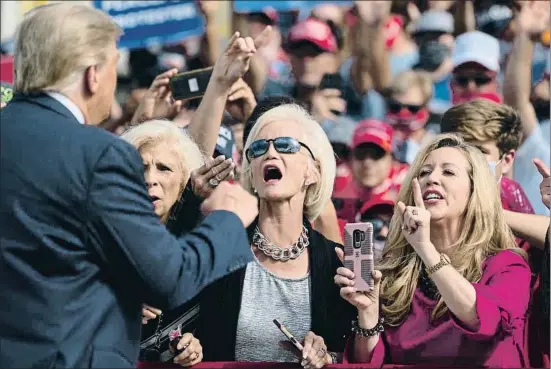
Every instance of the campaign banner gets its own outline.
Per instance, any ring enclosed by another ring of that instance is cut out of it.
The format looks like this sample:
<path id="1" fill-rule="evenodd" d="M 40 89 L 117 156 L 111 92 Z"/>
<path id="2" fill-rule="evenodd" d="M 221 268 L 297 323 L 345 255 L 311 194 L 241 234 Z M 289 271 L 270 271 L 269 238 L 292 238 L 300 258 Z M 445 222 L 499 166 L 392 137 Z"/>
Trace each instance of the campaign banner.
<path id="1" fill-rule="evenodd" d="M 174 43 L 190 37 L 203 35 L 204 31 L 204 19 L 195 4 L 195 0 L 171 1 L 111 1 L 93 0 L 94 7 L 102 10 L 114 18 L 117 23 L 122 27 L 124 33 L 119 42 L 119 47 L 132 49 L 146 47 L 153 44 L 165 44 Z"/>
<path id="2" fill-rule="evenodd" d="M 246 13 L 261 12 L 267 8 L 271 8 L 277 11 L 285 11 L 300 10 L 309 6 L 309 1 L 281 1 L 271 0 L 257 1 L 253 1 L 233 0 L 233 8 L 234 12 L 239 13 Z"/>

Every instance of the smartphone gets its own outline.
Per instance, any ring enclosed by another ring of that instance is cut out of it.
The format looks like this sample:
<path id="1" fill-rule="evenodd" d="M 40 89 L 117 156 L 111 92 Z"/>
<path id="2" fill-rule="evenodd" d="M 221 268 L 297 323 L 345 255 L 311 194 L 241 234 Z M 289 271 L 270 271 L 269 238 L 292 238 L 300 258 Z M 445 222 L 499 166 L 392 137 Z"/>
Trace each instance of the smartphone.
<path id="1" fill-rule="evenodd" d="M 169 83 L 172 92 L 173 100 L 190 100 L 199 98 L 203 96 L 207 88 L 214 67 L 208 67 L 210 68 L 198 69 L 178 74 L 171 79 Z"/>
<path id="2" fill-rule="evenodd" d="M 344 226 L 344 266 L 354 272 L 355 276 L 355 287 L 360 291 L 367 291 L 375 286 L 372 275 L 374 267 L 373 232 L 373 224 L 366 222 L 362 223 L 349 223 Z"/>
<path id="3" fill-rule="evenodd" d="M 327 89 L 336 89 L 342 92 L 344 84 L 344 81 L 340 73 L 335 73 L 333 74 L 324 74 L 320 83 L 319 88 L 320 90 Z"/>
<path id="4" fill-rule="evenodd" d="M 275 319 L 273 321 L 274 323 L 286 337 L 296 348 L 302 352 L 303 348 L 304 348 L 300 342 L 295 339 L 295 338 L 290 332 L 279 320 Z"/>

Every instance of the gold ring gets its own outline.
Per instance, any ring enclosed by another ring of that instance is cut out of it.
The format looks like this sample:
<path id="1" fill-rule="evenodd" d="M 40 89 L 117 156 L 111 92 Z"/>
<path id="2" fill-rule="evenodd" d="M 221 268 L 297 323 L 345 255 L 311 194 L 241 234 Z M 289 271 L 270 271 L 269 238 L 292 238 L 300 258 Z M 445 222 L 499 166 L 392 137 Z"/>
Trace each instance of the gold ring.
<path id="1" fill-rule="evenodd" d="M 412 212 L 413 215 L 418 215 L 418 213 L 417 209 L 413 209 Z"/>
<path id="2" fill-rule="evenodd" d="M 317 351 L 318 357 L 323 357 L 325 356 L 327 351 L 323 348 L 321 348 Z"/>

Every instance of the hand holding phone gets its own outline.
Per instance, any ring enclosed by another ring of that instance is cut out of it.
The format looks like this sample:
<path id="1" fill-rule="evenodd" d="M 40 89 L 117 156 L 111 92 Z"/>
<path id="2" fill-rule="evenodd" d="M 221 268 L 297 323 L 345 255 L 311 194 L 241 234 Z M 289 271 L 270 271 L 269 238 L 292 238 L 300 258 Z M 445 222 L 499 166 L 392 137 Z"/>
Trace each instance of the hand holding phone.
<path id="1" fill-rule="evenodd" d="M 178 74 L 170 79 L 170 87 L 174 100 L 189 100 L 202 97 L 205 93 L 210 79 L 213 72 L 213 67 L 208 67 L 210 68 L 198 69 Z"/>
<path id="2" fill-rule="evenodd" d="M 275 319 L 273 321 L 274 323 L 280 330 L 291 343 L 301 352 L 302 352 L 304 348 L 300 342 L 295 339 L 295 338 L 290 332 L 279 320 Z"/>
<path id="3" fill-rule="evenodd" d="M 343 262 L 344 266 L 352 271 L 355 275 L 354 284 L 358 291 L 370 291 L 374 286 L 373 274 L 374 266 L 373 235 L 373 225 L 370 223 L 350 223 L 345 225 L 344 232 L 344 258 Z"/>

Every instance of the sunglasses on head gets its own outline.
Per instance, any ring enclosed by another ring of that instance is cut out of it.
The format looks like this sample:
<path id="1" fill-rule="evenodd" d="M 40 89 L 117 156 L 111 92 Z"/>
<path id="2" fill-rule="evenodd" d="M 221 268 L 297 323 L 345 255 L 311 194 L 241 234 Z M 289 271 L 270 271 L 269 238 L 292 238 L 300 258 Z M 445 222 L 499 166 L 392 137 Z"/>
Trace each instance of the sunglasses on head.
<path id="1" fill-rule="evenodd" d="M 387 102 L 387 107 L 390 112 L 396 114 L 405 109 L 414 114 L 418 113 L 424 106 L 424 105 L 403 104 L 395 100 L 391 99 L 390 98 Z"/>
<path id="2" fill-rule="evenodd" d="M 278 153 L 287 154 L 292 154 L 296 153 L 300 151 L 301 147 L 307 149 L 313 159 L 316 160 L 311 150 L 308 146 L 294 138 L 290 137 L 279 137 L 274 139 L 263 139 L 254 141 L 249 147 L 246 151 L 246 157 L 249 162 L 253 159 L 261 156 L 265 154 L 269 149 L 271 143 L 273 143 L 274 148 Z"/>
<path id="3" fill-rule="evenodd" d="M 456 84 L 462 87 L 467 87 L 471 80 L 472 81 L 477 85 L 475 86 L 479 87 L 485 85 L 491 82 L 493 79 L 492 77 L 481 75 L 470 76 L 464 75 L 459 75 L 454 77 L 454 80 Z"/>

